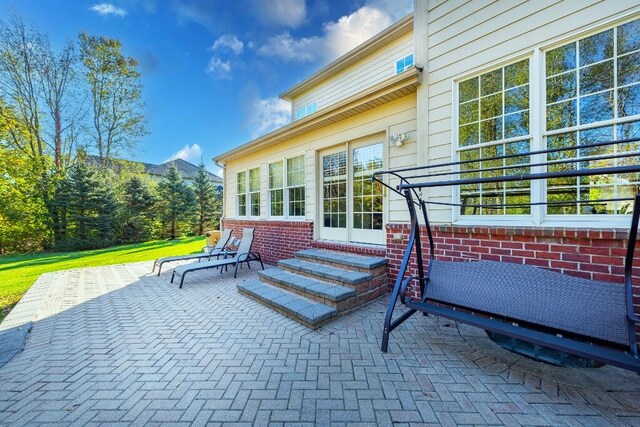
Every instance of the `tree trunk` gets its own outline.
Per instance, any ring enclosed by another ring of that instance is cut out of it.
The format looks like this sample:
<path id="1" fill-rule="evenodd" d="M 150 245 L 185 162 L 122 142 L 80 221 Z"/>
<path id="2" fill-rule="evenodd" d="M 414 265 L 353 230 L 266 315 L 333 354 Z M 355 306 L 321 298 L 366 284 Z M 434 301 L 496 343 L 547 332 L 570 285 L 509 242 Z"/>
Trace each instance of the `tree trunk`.
<path id="1" fill-rule="evenodd" d="M 55 135 L 54 139 L 55 147 L 55 152 L 54 159 L 56 170 L 60 174 L 62 170 L 62 137 L 60 108 L 58 104 L 55 107 Z"/>
<path id="2" fill-rule="evenodd" d="M 171 222 L 171 227 L 170 238 L 171 240 L 175 240 L 176 238 L 176 220 L 174 217 Z"/>

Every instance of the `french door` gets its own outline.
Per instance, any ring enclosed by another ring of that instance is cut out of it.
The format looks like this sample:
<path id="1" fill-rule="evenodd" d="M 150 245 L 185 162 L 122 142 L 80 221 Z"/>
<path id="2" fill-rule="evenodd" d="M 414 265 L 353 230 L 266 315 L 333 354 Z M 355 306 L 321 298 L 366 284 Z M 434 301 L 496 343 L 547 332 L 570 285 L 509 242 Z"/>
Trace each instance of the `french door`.
<path id="1" fill-rule="evenodd" d="M 321 202 L 319 206 L 319 235 L 320 239 L 350 242 L 384 244 L 385 240 L 384 229 L 383 191 L 381 186 L 371 180 L 372 174 L 383 169 L 383 142 L 370 142 L 352 143 L 321 152 L 320 159 Z"/>

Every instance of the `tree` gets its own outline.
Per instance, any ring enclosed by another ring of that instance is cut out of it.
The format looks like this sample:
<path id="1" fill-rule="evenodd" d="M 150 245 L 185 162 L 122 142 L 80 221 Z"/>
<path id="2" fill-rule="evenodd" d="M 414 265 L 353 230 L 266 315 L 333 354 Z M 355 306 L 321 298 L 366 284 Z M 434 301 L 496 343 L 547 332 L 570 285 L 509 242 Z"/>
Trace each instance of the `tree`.
<path id="1" fill-rule="evenodd" d="M 33 26 L 28 26 L 18 16 L 14 15 L 7 21 L 0 21 L 0 96 L 15 116 L 23 123 L 26 133 L 15 135 L 10 131 L 8 141 L 14 147 L 24 152 L 33 160 L 43 163 L 46 155 L 53 155 L 56 172 L 62 173 L 71 160 L 72 147 L 77 140 L 77 132 L 82 114 L 82 106 L 73 97 L 73 88 L 77 86 L 75 69 L 77 62 L 73 44 L 69 42 L 58 52 L 51 47 L 48 37 Z M 0 109 L 0 115 L 4 115 L 7 110 Z"/>
<path id="2" fill-rule="evenodd" d="M 93 144 L 103 165 L 107 165 L 110 159 L 123 149 L 132 149 L 139 138 L 147 134 L 146 125 L 143 113 L 144 105 L 142 98 L 142 86 L 139 72 L 137 71 L 138 63 L 134 58 L 123 55 L 120 40 L 99 36 L 92 36 L 82 32 L 79 36 L 80 42 L 80 56 L 84 69 L 84 73 L 89 89 L 92 106 Z"/>
<path id="3" fill-rule="evenodd" d="M 206 227 L 210 226 L 214 217 L 215 190 L 203 163 L 200 163 L 198 170 L 193 183 L 193 189 L 195 196 L 197 215 L 198 235 L 203 235 Z"/>
<path id="4" fill-rule="evenodd" d="M 137 176 L 134 176 L 124 184 L 123 190 L 122 205 L 119 210 L 119 240 L 123 242 L 138 242 L 148 240 L 151 236 L 153 224 L 153 210 L 156 201 L 154 195 L 141 178 Z"/>
<path id="5" fill-rule="evenodd" d="M 28 157 L 24 152 L 8 147 L 2 143 L 2 136 L 0 131 L 0 254 L 41 250 L 51 237 L 47 227 L 47 210 L 39 186 L 39 168 Z"/>
<path id="6" fill-rule="evenodd" d="M 194 196 L 192 191 L 185 183 L 182 177 L 176 167 L 172 165 L 166 177 L 158 184 L 158 191 L 160 202 L 159 210 L 162 221 L 169 229 L 169 235 L 170 239 L 175 239 L 179 233 L 181 227 L 189 225 L 193 216 L 193 210 L 195 202 Z"/>
<path id="7" fill-rule="evenodd" d="M 68 221 L 66 249 L 86 249 L 104 247 L 114 243 L 116 206 L 116 199 L 113 191 L 96 169 L 80 160 L 72 169 L 68 181 L 68 208 Z"/>

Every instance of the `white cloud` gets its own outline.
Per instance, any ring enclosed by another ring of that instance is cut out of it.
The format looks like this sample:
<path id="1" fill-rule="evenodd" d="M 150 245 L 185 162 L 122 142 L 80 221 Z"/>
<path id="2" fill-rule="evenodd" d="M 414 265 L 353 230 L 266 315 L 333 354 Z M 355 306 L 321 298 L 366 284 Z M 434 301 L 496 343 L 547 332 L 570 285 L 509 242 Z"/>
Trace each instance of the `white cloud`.
<path id="1" fill-rule="evenodd" d="M 343 16 L 336 21 L 325 23 L 323 27 L 323 34 L 318 36 L 295 38 L 288 32 L 284 32 L 267 40 L 267 42 L 258 48 L 258 54 L 265 56 L 277 57 L 285 61 L 296 61 L 303 62 L 316 61 L 324 64 L 333 60 L 354 48 L 389 26 L 394 22 L 411 12 L 413 5 L 413 0 L 369 0 L 365 5 L 349 15 Z"/>
<path id="2" fill-rule="evenodd" d="M 197 144 L 189 145 L 187 144 L 174 154 L 165 161 L 166 162 L 178 159 L 182 159 L 188 161 L 192 163 L 196 163 L 201 160 L 202 152 L 202 148 Z"/>
<path id="3" fill-rule="evenodd" d="M 323 38 L 315 37 L 295 39 L 288 31 L 283 33 L 269 38 L 265 44 L 259 47 L 257 51 L 259 55 L 277 57 L 285 61 L 292 61 L 307 62 L 316 60 L 323 42 Z"/>
<path id="4" fill-rule="evenodd" d="M 127 11 L 123 8 L 119 8 L 109 3 L 102 3 L 94 5 L 89 9 L 99 14 L 104 16 L 109 15 L 116 15 L 122 17 L 126 15 Z"/>
<path id="5" fill-rule="evenodd" d="M 219 58 L 214 56 L 210 60 L 205 70 L 209 74 L 211 74 L 220 79 L 231 79 L 231 73 L 232 67 L 230 61 L 224 61 Z"/>
<path id="6" fill-rule="evenodd" d="M 235 35 L 230 34 L 226 34 L 219 37 L 213 44 L 211 49 L 214 51 L 232 51 L 235 55 L 239 55 L 243 51 L 244 43 L 238 39 Z"/>
<path id="7" fill-rule="evenodd" d="M 276 97 L 270 98 L 253 98 L 250 103 L 249 108 L 250 117 L 249 120 L 249 125 L 251 129 L 251 138 L 256 138 L 283 126 L 287 125 L 291 120 L 291 108 L 290 103 L 281 99 Z"/>
<path id="8" fill-rule="evenodd" d="M 305 0 L 272 0 L 268 1 L 260 0 L 254 0 L 252 10 L 255 12 L 256 16 L 263 24 L 273 26 L 283 26 L 293 28 L 298 27 L 306 19 L 306 7 Z"/>

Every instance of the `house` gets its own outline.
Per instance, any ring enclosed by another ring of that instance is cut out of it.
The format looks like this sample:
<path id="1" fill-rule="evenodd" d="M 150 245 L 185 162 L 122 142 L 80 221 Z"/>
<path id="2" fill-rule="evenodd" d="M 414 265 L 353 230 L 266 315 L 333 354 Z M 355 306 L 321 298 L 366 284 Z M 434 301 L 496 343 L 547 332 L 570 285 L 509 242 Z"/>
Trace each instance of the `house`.
<path id="1" fill-rule="evenodd" d="M 157 181 L 161 180 L 168 172 L 171 166 L 175 166 L 187 183 L 189 184 L 193 183 L 198 171 L 198 166 L 179 158 L 177 159 L 168 161 L 158 165 L 149 163 L 140 162 L 144 167 L 146 175 L 147 174 Z M 223 184 L 223 179 L 220 177 L 208 171 L 207 172 L 208 176 L 217 189 L 222 190 Z"/>
<path id="2" fill-rule="evenodd" d="M 161 164 L 156 164 L 120 159 L 112 159 L 110 166 L 114 170 L 118 171 L 125 165 L 136 167 L 142 167 L 144 173 L 148 175 L 157 183 L 166 176 L 171 166 L 175 166 L 180 173 L 187 184 L 192 184 L 197 174 L 198 166 L 179 158 L 177 159 L 168 161 Z M 220 177 L 208 171 L 207 174 L 211 180 L 216 189 L 223 190 L 223 179 Z M 95 164 L 99 164 L 101 159 L 97 156 L 87 154 L 86 158 L 91 162 Z"/>
<path id="3" fill-rule="evenodd" d="M 386 257 L 390 284 L 395 279 L 409 229 L 405 200 L 371 183 L 370 178 L 374 171 L 485 157 L 505 150 L 524 153 L 558 144 L 607 140 L 640 135 L 640 7 L 637 1 L 624 0 L 584 1 L 498 1 L 415 0 L 414 15 L 408 16 L 280 95 L 291 102 L 293 122 L 214 158 L 225 167 L 224 225 L 238 230 L 246 226 L 256 227 L 256 248 L 270 262 L 290 257 L 298 250 L 315 247 Z M 528 212 L 464 210 L 443 206 L 430 207 L 429 215 L 436 227 L 436 250 L 451 258 L 490 259 L 531 264 L 597 280 L 622 281 L 623 247 L 630 216 L 609 208 L 599 215 L 578 206 L 561 209 L 535 205 Z M 524 190 L 533 202 L 583 190 L 580 180 L 561 187 L 532 185 Z M 465 197 L 483 198 L 480 187 L 463 194 L 452 188 L 431 189 L 430 199 L 458 203 Z M 638 192 L 638 177 L 632 178 L 626 190 Z M 506 188 L 494 196 L 506 201 L 512 195 Z"/>

